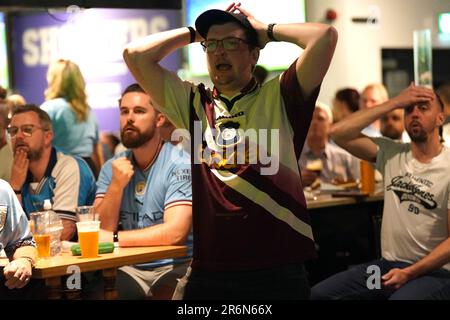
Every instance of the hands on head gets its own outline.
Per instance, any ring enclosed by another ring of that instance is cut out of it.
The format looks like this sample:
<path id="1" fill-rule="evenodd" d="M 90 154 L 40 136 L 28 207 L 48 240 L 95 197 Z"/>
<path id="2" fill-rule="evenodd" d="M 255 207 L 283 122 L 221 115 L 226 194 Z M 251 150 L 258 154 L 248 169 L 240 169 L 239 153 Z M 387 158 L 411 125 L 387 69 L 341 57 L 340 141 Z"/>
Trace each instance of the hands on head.
<path id="1" fill-rule="evenodd" d="M 433 101 L 436 97 L 433 90 L 425 87 L 417 86 L 412 82 L 408 87 L 395 97 L 393 98 L 394 104 L 396 108 L 406 108 L 418 103 L 425 103 Z"/>
<path id="2" fill-rule="evenodd" d="M 255 18 L 249 11 L 241 7 L 241 2 L 236 2 L 238 3 L 233 2 L 227 7 L 225 11 L 227 11 L 231 13 L 240 13 L 246 16 L 249 22 L 258 35 L 258 42 L 259 46 L 262 50 L 269 41 L 269 39 L 267 35 L 267 25 L 263 23 L 256 19 Z"/>

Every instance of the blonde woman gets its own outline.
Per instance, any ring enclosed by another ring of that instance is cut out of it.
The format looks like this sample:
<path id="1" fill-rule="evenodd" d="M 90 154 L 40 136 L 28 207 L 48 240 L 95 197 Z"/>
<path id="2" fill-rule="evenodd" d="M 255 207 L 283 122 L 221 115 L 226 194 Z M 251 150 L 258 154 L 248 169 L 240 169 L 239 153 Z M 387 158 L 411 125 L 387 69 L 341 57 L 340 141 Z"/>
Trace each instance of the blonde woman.
<path id="1" fill-rule="evenodd" d="M 54 132 L 54 138 L 53 142 L 56 148 L 67 154 L 79 156 L 86 160 L 93 171 L 96 178 L 103 161 L 103 157 L 99 145 L 99 136 L 97 122 L 94 114 L 88 104 L 85 89 L 85 82 L 78 65 L 69 60 L 60 59 L 50 64 L 47 74 L 48 87 L 45 91 L 45 97 L 46 101 L 40 107 L 47 112 L 51 118 Z"/>

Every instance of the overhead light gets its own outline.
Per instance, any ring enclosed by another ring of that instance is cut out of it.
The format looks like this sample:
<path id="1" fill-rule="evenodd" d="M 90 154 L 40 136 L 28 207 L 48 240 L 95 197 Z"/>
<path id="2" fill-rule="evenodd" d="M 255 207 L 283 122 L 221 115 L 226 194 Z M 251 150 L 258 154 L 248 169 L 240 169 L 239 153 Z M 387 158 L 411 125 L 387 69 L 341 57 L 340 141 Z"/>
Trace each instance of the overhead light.
<path id="1" fill-rule="evenodd" d="M 438 27 L 439 33 L 446 34 L 450 34 L 450 13 L 440 13 L 438 17 Z"/>

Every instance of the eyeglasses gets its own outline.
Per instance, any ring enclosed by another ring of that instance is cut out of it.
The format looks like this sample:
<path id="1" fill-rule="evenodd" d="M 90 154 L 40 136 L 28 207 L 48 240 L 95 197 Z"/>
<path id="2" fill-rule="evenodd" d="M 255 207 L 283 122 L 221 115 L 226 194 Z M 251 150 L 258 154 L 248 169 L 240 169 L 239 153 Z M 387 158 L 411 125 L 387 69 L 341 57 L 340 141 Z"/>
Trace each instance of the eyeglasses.
<path id="1" fill-rule="evenodd" d="M 21 130 L 25 137 L 31 137 L 34 131 L 35 131 L 40 129 L 45 131 L 48 130 L 41 127 L 39 127 L 32 125 L 23 125 L 21 126 L 20 125 L 20 130 Z M 19 127 L 13 126 L 11 126 L 7 128 L 7 130 L 11 138 L 14 138 L 17 134 L 19 131 Z"/>
<path id="2" fill-rule="evenodd" d="M 238 49 L 240 44 L 240 42 L 247 43 L 245 44 L 249 43 L 245 40 L 239 38 L 233 37 L 229 37 L 221 40 L 213 39 L 202 41 L 201 44 L 203 47 L 204 51 L 208 53 L 212 53 L 215 52 L 218 47 L 219 43 L 221 43 L 222 47 L 227 51 L 234 51 Z"/>

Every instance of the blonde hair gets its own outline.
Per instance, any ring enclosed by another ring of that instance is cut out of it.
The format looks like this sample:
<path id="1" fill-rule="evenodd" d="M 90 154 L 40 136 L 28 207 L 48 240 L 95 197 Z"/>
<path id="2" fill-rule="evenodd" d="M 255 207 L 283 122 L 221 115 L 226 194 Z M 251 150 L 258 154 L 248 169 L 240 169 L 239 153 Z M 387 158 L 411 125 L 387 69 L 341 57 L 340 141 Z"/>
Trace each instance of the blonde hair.
<path id="1" fill-rule="evenodd" d="M 45 99 L 49 100 L 57 98 L 64 98 L 69 102 L 76 115 L 77 120 L 82 122 L 87 120 L 89 109 L 87 102 L 87 98 L 85 90 L 85 82 L 78 65 L 69 60 L 60 59 L 50 64 L 47 74 L 48 87 L 45 91 Z"/>
<path id="2" fill-rule="evenodd" d="M 363 89 L 362 93 L 363 92 L 367 90 L 372 89 L 379 92 L 382 100 L 384 102 L 388 100 L 389 98 L 389 96 L 386 88 L 383 84 L 379 83 L 373 83 L 368 85 Z"/>
<path id="3" fill-rule="evenodd" d="M 318 101 L 316 103 L 316 108 L 319 108 L 323 110 L 327 115 L 330 123 L 333 123 L 333 115 L 330 107 L 326 104 L 322 102 Z"/>

